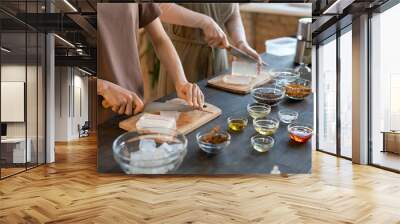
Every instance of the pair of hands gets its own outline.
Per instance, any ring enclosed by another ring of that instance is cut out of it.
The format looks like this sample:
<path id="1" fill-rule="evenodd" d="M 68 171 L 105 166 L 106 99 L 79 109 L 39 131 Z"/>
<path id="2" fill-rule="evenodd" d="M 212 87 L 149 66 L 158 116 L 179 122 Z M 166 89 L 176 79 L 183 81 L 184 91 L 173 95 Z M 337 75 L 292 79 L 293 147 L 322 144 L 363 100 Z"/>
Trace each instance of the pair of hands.
<path id="1" fill-rule="evenodd" d="M 205 17 L 204 21 L 200 27 L 202 29 L 204 36 L 204 38 L 207 43 L 210 47 L 217 48 L 222 48 L 227 49 L 230 45 L 227 36 L 217 23 L 210 17 Z M 244 41 L 240 41 L 237 45 L 236 47 L 253 57 L 257 59 L 259 64 L 262 64 L 262 60 L 258 53 L 252 48 L 248 45 L 248 43 Z"/>
<path id="2" fill-rule="evenodd" d="M 123 114 L 128 115 L 136 114 L 144 110 L 144 103 L 137 94 L 119 86 L 106 80 L 98 79 L 97 82 L 97 89 L 98 95 L 100 95 L 104 98 L 102 104 L 104 108 L 111 108 L 115 112 L 119 114 Z M 198 85 L 187 82 L 185 83 L 177 84 L 176 87 L 178 97 L 185 100 L 188 104 L 196 109 L 202 109 L 204 104 L 204 96 Z"/>

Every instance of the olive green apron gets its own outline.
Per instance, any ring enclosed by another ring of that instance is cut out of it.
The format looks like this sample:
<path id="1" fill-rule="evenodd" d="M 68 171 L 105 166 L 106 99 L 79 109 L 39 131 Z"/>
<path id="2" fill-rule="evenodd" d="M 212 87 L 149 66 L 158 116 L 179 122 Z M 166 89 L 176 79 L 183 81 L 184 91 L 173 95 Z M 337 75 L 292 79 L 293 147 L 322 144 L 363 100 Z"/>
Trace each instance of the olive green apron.
<path id="1" fill-rule="evenodd" d="M 164 24 L 164 27 L 172 42 L 175 47 L 183 66 L 187 78 L 189 82 L 196 82 L 203 79 L 208 78 L 225 70 L 228 69 L 228 57 L 225 49 L 211 48 L 204 40 L 204 36 L 202 30 L 198 28 L 193 28 L 175 25 Z M 179 5 L 196 12 L 204 14 L 211 17 L 223 29 L 225 29 L 225 24 L 234 11 L 234 3 L 180 3 Z M 171 79 L 166 72 L 165 67 L 161 65 L 158 81 L 154 89 L 157 95 L 155 98 L 162 97 L 175 91 L 175 88 Z"/>

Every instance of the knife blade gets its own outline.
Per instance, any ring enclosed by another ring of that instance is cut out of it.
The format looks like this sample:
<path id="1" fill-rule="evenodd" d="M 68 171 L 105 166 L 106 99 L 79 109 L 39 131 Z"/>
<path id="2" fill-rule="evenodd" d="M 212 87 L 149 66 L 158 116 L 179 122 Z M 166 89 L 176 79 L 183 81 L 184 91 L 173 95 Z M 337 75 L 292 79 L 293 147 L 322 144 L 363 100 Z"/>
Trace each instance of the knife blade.
<path id="1" fill-rule="evenodd" d="M 227 48 L 227 50 L 231 55 L 239 58 L 244 60 L 252 62 L 257 63 L 259 62 L 257 58 L 255 58 L 252 56 L 246 53 L 238 48 L 235 47 L 231 45 Z M 266 66 L 267 64 L 264 62 L 262 62 L 262 65 Z"/>
<path id="2" fill-rule="evenodd" d="M 144 112 L 151 113 L 163 111 L 169 111 L 186 112 L 193 111 L 194 109 L 192 106 L 181 104 L 168 103 L 156 102 L 152 102 L 145 105 L 144 110 Z"/>

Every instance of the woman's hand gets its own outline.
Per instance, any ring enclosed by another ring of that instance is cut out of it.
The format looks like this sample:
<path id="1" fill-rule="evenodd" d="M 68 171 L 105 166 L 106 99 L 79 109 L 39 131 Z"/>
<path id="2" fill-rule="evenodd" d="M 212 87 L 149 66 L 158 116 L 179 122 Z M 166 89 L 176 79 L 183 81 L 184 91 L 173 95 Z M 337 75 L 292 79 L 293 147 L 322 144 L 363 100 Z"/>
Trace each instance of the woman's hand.
<path id="1" fill-rule="evenodd" d="M 104 108 L 110 108 L 115 112 L 119 114 L 124 114 L 129 115 L 136 114 L 142 111 L 144 107 L 142 100 L 134 93 L 106 80 L 98 79 L 97 82 L 97 89 L 98 95 L 100 95 L 105 99 L 101 102 Z"/>
<path id="2" fill-rule="evenodd" d="M 176 89 L 178 97 L 185 100 L 190 106 L 192 106 L 197 109 L 202 109 L 204 104 L 204 96 L 197 84 L 193 84 L 188 82 L 185 83 L 176 85 Z"/>
<path id="3" fill-rule="evenodd" d="M 225 48 L 229 47 L 229 42 L 224 32 L 220 27 L 211 17 L 205 16 L 204 16 L 201 23 L 200 28 L 202 29 L 204 36 L 204 38 L 208 45 L 215 48 Z"/>
<path id="4" fill-rule="evenodd" d="M 252 57 L 258 60 L 258 64 L 261 65 L 264 63 L 262 59 L 258 53 L 252 48 L 246 43 L 248 42 L 240 41 L 237 45 L 236 47 L 243 51 Z"/>

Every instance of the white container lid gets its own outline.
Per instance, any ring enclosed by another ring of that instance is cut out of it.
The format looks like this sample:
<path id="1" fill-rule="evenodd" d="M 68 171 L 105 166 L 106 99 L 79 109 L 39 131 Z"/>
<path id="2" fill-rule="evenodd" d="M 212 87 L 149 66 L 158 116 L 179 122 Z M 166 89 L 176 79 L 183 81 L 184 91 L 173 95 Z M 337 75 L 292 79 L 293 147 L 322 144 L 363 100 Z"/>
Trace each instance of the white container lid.
<path id="1" fill-rule="evenodd" d="M 278 38 L 265 41 L 266 51 L 267 53 L 278 56 L 283 56 L 294 55 L 295 53 L 296 48 L 297 40 L 296 38 L 288 37 L 280 37 L 282 38 Z"/>

